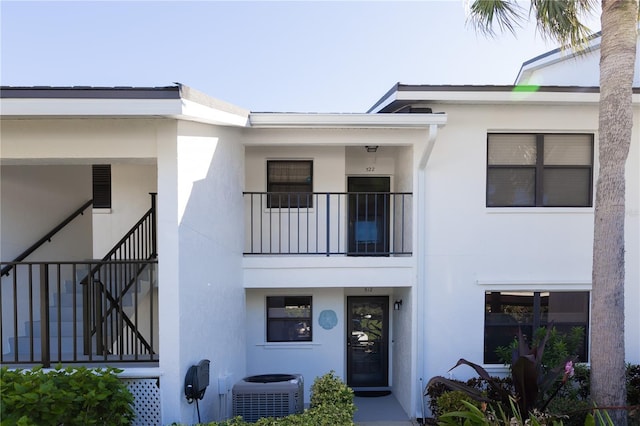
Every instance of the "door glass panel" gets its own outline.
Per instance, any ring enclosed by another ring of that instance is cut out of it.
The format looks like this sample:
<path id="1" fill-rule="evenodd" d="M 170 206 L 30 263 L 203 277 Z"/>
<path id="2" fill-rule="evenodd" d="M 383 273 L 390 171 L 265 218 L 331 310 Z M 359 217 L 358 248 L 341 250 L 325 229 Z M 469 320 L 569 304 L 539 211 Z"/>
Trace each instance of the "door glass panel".
<path id="1" fill-rule="evenodd" d="M 347 382 L 350 387 L 365 387 L 388 386 L 388 341 L 387 337 L 388 321 L 388 297 L 348 297 L 347 363 Z"/>
<path id="2" fill-rule="evenodd" d="M 348 205 L 349 213 L 349 238 L 348 255 L 389 255 L 390 213 L 391 209 L 390 196 L 390 177 L 348 177 L 348 183 L 349 201 Z"/>

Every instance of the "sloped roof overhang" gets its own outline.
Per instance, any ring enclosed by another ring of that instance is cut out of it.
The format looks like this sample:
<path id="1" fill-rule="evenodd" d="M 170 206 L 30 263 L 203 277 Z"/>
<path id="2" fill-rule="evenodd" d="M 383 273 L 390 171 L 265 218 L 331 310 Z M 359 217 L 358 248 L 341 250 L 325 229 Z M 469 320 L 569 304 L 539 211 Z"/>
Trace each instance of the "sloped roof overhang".
<path id="1" fill-rule="evenodd" d="M 463 85 L 459 86 L 449 85 L 408 85 L 398 83 L 369 109 L 368 113 L 392 113 L 400 111 L 409 106 L 422 105 L 428 105 L 433 103 L 442 104 L 552 104 L 558 105 L 567 104 L 598 104 L 599 98 L 599 87 L 553 86 L 485 86 Z M 633 104 L 640 104 L 640 89 L 633 88 Z"/>
<path id="2" fill-rule="evenodd" d="M 159 87 L 6 87 L 0 88 L 0 114 L 2 118 L 60 118 L 64 117 L 107 118 L 173 118 L 222 125 L 247 126 L 249 111 L 210 97 L 181 84 L 173 86 Z"/>

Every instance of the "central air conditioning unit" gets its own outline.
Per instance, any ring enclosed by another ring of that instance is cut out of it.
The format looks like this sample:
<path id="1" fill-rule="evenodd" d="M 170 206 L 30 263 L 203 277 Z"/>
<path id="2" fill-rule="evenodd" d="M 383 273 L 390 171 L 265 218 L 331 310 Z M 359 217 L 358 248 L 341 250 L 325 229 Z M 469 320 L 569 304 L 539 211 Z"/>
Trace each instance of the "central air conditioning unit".
<path id="1" fill-rule="evenodd" d="M 304 385 L 303 376 L 299 374 L 267 374 L 246 377 L 233 386 L 232 393 L 233 416 L 241 416 L 246 422 L 256 422 L 259 418 L 266 417 L 280 418 L 291 414 L 302 413 L 304 409 Z"/>

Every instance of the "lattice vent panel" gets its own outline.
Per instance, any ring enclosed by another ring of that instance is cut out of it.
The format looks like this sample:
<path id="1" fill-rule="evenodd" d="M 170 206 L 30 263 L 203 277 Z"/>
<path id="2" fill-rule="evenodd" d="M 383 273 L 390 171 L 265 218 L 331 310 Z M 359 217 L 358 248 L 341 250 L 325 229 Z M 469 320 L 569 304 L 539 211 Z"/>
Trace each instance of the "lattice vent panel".
<path id="1" fill-rule="evenodd" d="M 161 426 L 161 420 L 160 399 L 159 378 L 128 378 L 122 380 L 134 397 L 134 406 L 135 418 L 132 425 L 137 426 Z"/>

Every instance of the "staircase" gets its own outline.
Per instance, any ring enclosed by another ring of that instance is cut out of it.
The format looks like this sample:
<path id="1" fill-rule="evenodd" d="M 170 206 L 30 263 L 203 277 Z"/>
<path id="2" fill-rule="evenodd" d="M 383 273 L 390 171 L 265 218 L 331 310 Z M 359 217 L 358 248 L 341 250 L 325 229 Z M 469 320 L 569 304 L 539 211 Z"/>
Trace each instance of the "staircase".
<path id="1" fill-rule="evenodd" d="M 50 308 L 49 326 L 50 346 L 50 355 L 52 359 L 71 358 L 73 354 L 81 352 L 83 347 L 82 290 L 79 286 L 74 286 L 72 281 L 66 280 L 62 288 L 63 292 L 54 294 L 53 304 Z M 15 354 L 16 352 L 20 355 L 19 360 L 28 361 L 32 344 L 34 353 L 42 353 L 43 326 L 47 326 L 40 320 L 24 322 L 24 336 L 9 337 L 9 343 L 12 349 L 9 354 Z"/>
<path id="2" fill-rule="evenodd" d="M 9 310 L 3 300 L 1 336 L 3 364 L 42 364 L 46 366 L 57 363 L 91 362 L 100 363 L 157 361 L 157 317 L 157 263 L 155 213 L 155 194 L 152 194 L 152 206 L 145 214 L 102 260 L 89 262 L 30 262 L 18 261 L 0 264 L 3 273 L 0 298 L 14 301 Z"/>

